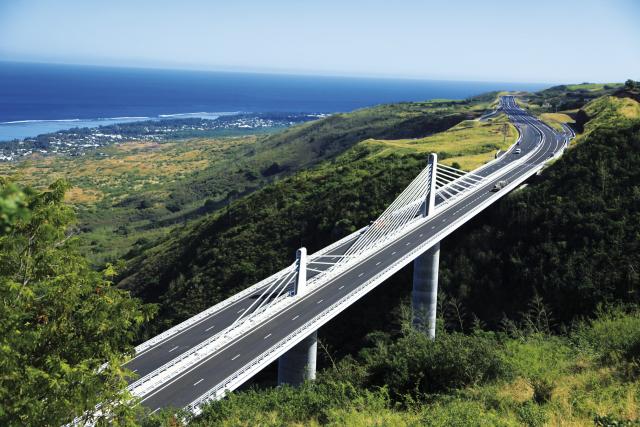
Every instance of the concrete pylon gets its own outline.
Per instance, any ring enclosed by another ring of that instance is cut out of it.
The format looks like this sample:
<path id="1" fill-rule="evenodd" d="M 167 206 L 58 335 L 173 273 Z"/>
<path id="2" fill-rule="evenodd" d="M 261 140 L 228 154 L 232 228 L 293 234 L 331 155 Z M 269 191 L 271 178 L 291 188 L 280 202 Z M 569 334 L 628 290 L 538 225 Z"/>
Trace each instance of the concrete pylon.
<path id="1" fill-rule="evenodd" d="M 314 332 L 284 354 L 278 359 L 278 385 L 288 384 L 294 386 L 299 386 L 306 380 L 314 380 L 316 376 L 317 342 L 317 331 Z"/>
<path id="2" fill-rule="evenodd" d="M 438 284 L 439 257 L 440 251 L 440 243 L 438 242 L 431 248 L 414 260 L 412 299 L 412 307 L 413 323 L 414 327 L 422 328 L 426 327 L 430 338 L 435 340 Z"/>
<path id="3" fill-rule="evenodd" d="M 429 156 L 428 163 L 431 167 L 430 185 L 423 211 L 423 216 L 429 216 L 434 213 L 435 205 L 436 182 L 437 164 L 437 154 L 431 153 Z"/>
<path id="4" fill-rule="evenodd" d="M 430 338 L 435 340 L 438 282 L 439 259 L 440 249 L 440 243 L 438 243 L 414 260 L 412 299 L 412 320 L 414 327 L 421 328 L 426 327 Z M 433 215 L 435 207 L 436 177 L 437 169 L 437 155 L 433 152 L 429 157 L 428 161 L 431 166 L 431 176 L 430 187 L 423 208 L 422 216 L 427 217 Z"/>
<path id="5" fill-rule="evenodd" d="M 302 247 L 296 251 L 297 269 L 297 276 L 296 281 L 294 287 L 294 295 L 301 296 L 305 294 L 307 289 L 306 282 L 307 255 L 307 251 L 305 247 Z"/>

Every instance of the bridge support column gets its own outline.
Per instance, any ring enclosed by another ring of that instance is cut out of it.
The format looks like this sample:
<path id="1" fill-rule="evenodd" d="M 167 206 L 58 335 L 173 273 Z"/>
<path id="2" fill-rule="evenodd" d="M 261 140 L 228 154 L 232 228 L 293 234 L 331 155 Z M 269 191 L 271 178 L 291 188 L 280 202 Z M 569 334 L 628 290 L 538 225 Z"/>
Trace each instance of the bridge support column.
<path id="1" fill-rule="evenodd" d="M 426 327 L 428 335 L 431 339 L 435 339 L 438 281 L 440 243 L 438 243 L 414 260 L 412 299 L 412 319 L 414 327 L 422 329 Z"/>
<path id="2" fill-rule="evenodd" d="M 299 386 L 306 380 L 312 380 L 316 378 L 317 337 L 317 331 L 314 332 L 291 349 L 279 358 L 278 363 L 278 385 L 288 384 L 294 386 Z"/>

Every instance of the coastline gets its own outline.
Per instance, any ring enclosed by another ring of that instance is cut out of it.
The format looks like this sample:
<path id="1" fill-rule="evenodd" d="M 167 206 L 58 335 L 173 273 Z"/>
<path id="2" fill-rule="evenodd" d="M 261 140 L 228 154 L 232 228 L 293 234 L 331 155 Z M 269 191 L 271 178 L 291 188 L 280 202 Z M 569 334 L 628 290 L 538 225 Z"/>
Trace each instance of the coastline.
<path id="1" fill-rule="evenodd" d="M 193 118 L 210 120 L 214 120 L 222 116 L 240 114 L 244 112 L 235 111 L 237 112 L 193 112 L 166 114 L 162 114 L 155 116 L 131 116 L 85 119 L 76 118 L 64 119 L 37 119 L 0 122 L 0 143 L 12 141 L 18 139 L 32 138 L 45 134 L 68 130 L 74 128 L 93 128 L 118 124 L 129 123 L 133 123 L 143 121 L 158 121 L 170 119 Z"/>

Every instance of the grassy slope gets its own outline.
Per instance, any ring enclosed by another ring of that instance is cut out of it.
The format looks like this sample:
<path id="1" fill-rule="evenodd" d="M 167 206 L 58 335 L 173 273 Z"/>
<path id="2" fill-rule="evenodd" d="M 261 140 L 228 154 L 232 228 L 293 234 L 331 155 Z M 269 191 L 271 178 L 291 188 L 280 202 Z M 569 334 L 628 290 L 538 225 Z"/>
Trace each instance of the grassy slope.
<path id="1" fill-rule="evenodd" d="M 252 192 L 268 183 L 333 157 L 366 138 L 420 137 L 443 130 L 465 119 L 479 115 L 496 96 L 489 95 L 466 101 L 437 101 L 384 105 L 336 115 L 265 136 L 190 139 L 165 143 L 128 143 L 101 149 L 82 157 L 33 157 L 22 163 L 0 163 L 0 175 L 15 175 L 19 179 L 37 187 L 45 187 L 55 178 L 67 178 L 73 186 L 68 201 L 78 207 L 82 244 L 96 265 L 137 254 L 155 241 L 196 218 L 220 208 L 233 198 Z"/>
<path id="2" fill-rule="evenodd" d="M 36 187 L 43 187 L 55 179 L 67 179 L 73 186 L 67 196 L 67 201 L 77 208 L 80 219 L 79 227 L 82 231 L 82 245 L 96 264 L 118 259 L 138 241 L 151 240 L 168 230 L 148 227 L 156 221 L 195 207 L 195 203 L 180 203 L 172 198 L 172 190 L 178 183 L 192 179 L 199 171 L 221 169 L 244 149 L 255 145 L 256 137 L 246 137 L 214 139 L 197 139 L 167 143 L 126 143 L 103 148 L 98 152 L 92 152 L 82 157 L 51 156 L 45 157 L 34 156 L 30 159 L 19 164 L 5 163 L 0 164 L 0 175 L 12 174 L 18 179 Z M 175 214 L 167 208 L 179 209 Z"/>
<path id="3" fill-rule="evenodd" d="M 562 85 L 553 87 L 537 92 L 529 94 L 524 94 L 518 103 L 532 112 L 538 114 L 546 112 L 560 112 L 580 108 L 586 103 L 602 96 L 611 95 L 622 87 L 622 84 L 615 83 L 603 84 L 587 84 L 569 85 Z"/>
<path id="4" fill-rule="evenodd" d="M 363 140 L 363 144 L 383 148 L 375 154 L 381 156 L 393 154 L 420 153 L 428 153 L 435 152 L 439 154 L 439 161 L 447 165 L 456 163 L 466 170 L 472 170 L 494 158 L 495 152 L 499 149 L 503 150 L 507 148 L 517 140 L 518 133 L 514 126 L 508 122 L 505 115 L 501 115 L 486 122 L 481 122 L 477 120 L 467 120 L 445 131 L 424 138 L 393 140 Z"/>
<path id="5" fill-rule="evenodd" d="M 564 129 L 560 123 L 568 124 L 575 123 L 575 120 L 568 115 L 564 113 L 543 113 L 539 115 L 539 118 L 550 126 L 558 131 L 564 131 Z"/>

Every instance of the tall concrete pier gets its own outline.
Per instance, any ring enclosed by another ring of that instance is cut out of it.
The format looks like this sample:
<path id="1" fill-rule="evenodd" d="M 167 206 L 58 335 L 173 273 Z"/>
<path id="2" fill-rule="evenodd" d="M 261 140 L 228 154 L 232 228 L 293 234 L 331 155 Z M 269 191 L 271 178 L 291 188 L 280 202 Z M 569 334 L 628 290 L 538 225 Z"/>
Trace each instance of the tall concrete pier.
<path id="1" fill-rule="evenodd" d="M 419 328 L 426 328 L 431 339 L 435 338 L 439 264 L 440 244 L 439 242 L 414 260 L 412 299 L 412 319 L 414 327 Z M 422 216 L 427 217 L 433 215 L 435 207 L 436 177 L 437 165 L 437 154 L 431 154 L 428 161 L 431 166 L 431 176 L 430 187 L 423 208 Z"/>
<path id="2" fill-rule="evenodd" d="M 286 384 L 297 386 L 301 384 L 306 380 L 314 380 L 316 376 L 317 340 L 317 331 L 314 332 L 279 358 L 278 363 L 278 385 Z"/>
<path id="3" fill-rule="evenodd" d="M 414 260 L 412 299 L 413 321 L 414 326 L 420 328 L 426 328 L 428 335 L 431 339 L 435 339 L 437 305 L 438 279 L 440 243 L 438 243 Z"/>

